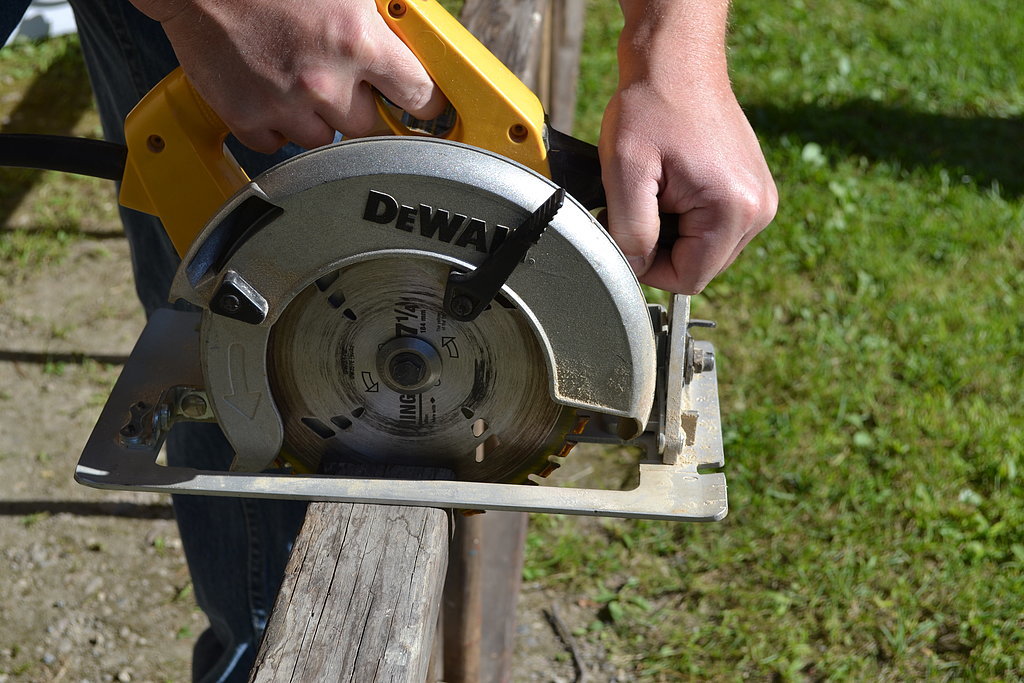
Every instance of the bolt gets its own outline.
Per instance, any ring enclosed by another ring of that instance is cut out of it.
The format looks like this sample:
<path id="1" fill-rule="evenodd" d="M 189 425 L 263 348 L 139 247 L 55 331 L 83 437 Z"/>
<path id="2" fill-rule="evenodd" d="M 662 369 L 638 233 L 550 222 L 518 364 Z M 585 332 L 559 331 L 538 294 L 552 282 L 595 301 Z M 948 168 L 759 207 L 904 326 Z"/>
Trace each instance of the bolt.
<path id="1" fill-rule="evenodd" d="M 181 412 L 186 416 L 192 418 L 200 418 L 206 413 L 208 408 L 206 400 L 200 395 L 195 393 L 186 394 L 181 400 L 180 405 Z"/>
<path id="2" fill-rule="evenodd" d="M 467 295 L 457 295 L 451 299 L 451 309 L 454 314 L 459 317 L 464 317 L 470 315 L 473 309 L 473 302 Z"/>
<path id="3" fill-rule="evenodd" d="M 226 294 L 220 298 L 220 305 L 221 309 L 230 314 L 236 313 L 240 307 L 240 302 L 238 297 L 233 294 Z"/>
<path id="4" fill-rule="evenodd" d="M 156 432 L 161 432 L 167 428 L 170 418 L 170 407 L 166 404 L 160 404 L 153 413 L 152 421 L 153 431 Z"/>
<path id="5" fill-rule="evenodd" d="M 694 374 L 713 370 L 715 366 L 714 354 L 711 352 L 705 352 L 704 350 L 694 348 L 692 364 Z"/>
<path id="6" fill-rule="evenodd" d="M 509 137 L 513 142 L 520 143 L 524 142 L 528 136 L 528 129 L 522 123 L 517 123 L 511 126 L 508 133 Z"/>
<path id="7" fill-rule="evenodd" d="M 405 352 L 394 355 L 389 364 L 389 372 L 394 382 L 402 387 L 415 387 L 422 383 L 427 371 L 426 365 L 423 359 L 416 354 Z"/>

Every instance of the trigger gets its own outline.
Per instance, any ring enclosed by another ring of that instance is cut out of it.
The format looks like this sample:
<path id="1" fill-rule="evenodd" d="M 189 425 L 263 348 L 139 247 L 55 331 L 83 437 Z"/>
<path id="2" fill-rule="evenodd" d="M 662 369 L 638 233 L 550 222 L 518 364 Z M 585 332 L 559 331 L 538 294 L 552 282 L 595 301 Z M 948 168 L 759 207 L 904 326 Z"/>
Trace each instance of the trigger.
<path id="1" fill-rule="evenodd" d="M 451 103 L 447 104 L 444 110 L 439 116 L 429 120 L 420 119 L 405 111 L 379 91 L 375 90 L 378 110 L 385 122 L 395 135 L 417 135 L 444 138 L 454 129 L 457 121 L 457 112 Z"/>

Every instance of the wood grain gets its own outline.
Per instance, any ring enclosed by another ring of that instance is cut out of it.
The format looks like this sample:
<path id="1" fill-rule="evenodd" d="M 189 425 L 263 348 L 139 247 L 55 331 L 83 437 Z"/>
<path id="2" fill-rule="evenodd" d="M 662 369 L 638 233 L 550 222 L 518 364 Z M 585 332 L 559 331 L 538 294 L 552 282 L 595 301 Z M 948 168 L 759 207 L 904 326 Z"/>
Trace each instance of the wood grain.
<path id="1" fill-rule="evenodd" d="M 252 673 L 250 681 L 425 681 L 447 564 L 448 514 L 441 509 L 354 504 L 312 503 L 286 569 L 286 575 Z"/>

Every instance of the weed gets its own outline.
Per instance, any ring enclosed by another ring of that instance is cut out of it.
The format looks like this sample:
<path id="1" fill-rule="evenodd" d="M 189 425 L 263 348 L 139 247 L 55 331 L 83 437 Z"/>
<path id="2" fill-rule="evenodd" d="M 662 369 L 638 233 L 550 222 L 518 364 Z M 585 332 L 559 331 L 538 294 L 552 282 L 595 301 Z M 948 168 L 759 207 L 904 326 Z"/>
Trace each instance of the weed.
<path id="1" fill-rule="evenodd" d="M 171 602 L 179 602 L 191 599 L 193 594 L 192 583 L 187 583 L 180 589 L 176 593 Z"/>
<path id="2" fill-rule="evenodd" d="M 42 511 L 26 515 L 21 518 L 21 522 L 26 528 L 30 528 L 40 522 L 49 518 L 50 513 L 45 511 Z"/>

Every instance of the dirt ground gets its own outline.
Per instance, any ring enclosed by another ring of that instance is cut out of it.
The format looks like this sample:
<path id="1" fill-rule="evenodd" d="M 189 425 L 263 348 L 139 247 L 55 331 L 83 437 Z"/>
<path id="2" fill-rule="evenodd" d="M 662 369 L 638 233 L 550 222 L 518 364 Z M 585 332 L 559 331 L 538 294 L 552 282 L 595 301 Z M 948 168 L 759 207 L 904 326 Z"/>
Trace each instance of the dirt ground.
<path id="1" fill-rule="evenodd" d="M 191 646 L 207 622 L 195 604 L 168 497 L 154 494 L 101 491 L 80 486 L 71 479 L 76 461 L 120 367 L 116 357 L 127 356 L 144 322 L 134 296 L 126 244 L 114 228 L 101 226 L 71 243 L 64 258 L 2 283 L 0 297 L 0 545 L 4 570 L 0 584 L 0 681 L 187 681 Z M 556 595 L 529 583 L 521 594 L 514 681 L 574 681 L 573 658 L 544 613 L 555 604 L 569 629 L 586 624 L 593 616 L 575 605 L 573 596 Z M 626 680 L 591 644 L 584 653 L 593 680 Z"/>

